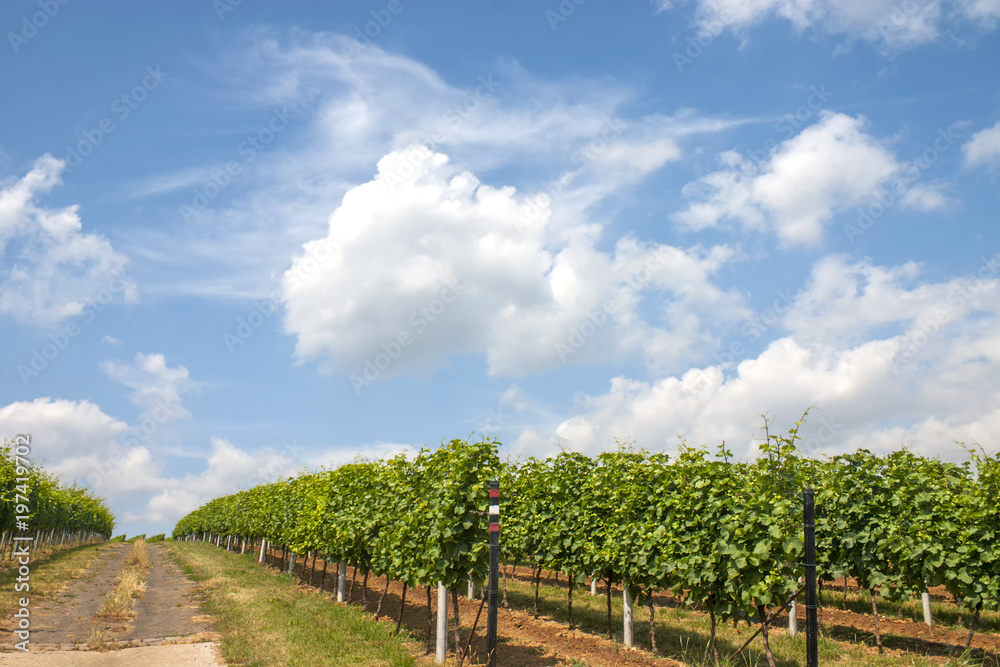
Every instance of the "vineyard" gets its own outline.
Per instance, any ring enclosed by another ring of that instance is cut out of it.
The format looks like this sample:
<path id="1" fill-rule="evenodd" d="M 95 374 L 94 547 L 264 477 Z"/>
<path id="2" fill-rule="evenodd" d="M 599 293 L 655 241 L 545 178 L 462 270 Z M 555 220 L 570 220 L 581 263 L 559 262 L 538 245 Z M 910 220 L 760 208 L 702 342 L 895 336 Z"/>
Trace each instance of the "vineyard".
<path id="1" fill-rule="evenodd" d="M 61 545 L 101 538 L 105 539 L 111 536 L 115 521 L 111 512 L 102 500 L 83 488 L 61 484 L 57 477 L 45 471 L 42 466 L 33 464 L 28 460 L 30 449 L 22 435 L 16 441 L 0 444 L 0 520 L 0 558 L 11 554 L 18 542 L 28 538 L 32 549 L 57 543 Z"/>
<path id="2" fill-rule="evenodd" d="M 864 450 L 823 460 L 804 457 L 796 446 L 800 422 L 786 435 L 771 435 L 765 422 L 766 438 L 755 461 L 737 462 L 723 446 L 715 452 L 684 445 L 672 456 L 621 447 L 593 458 L 566 451 L 552 458 L 501 462 L 496 441 L 468 442 L 455 440 L 409 458 L 357 462 L 261 486 L 213 500 L 180 520 L 173 536 L 280 546 L 294 554 L 308 554 L 402 583 L 406 587 L 442 585 L 453 590 L 471 581 L 482 582 L 487 570 L 488 480 L 499 480 L 501 492 L 501 555 L 504 566 L 530 567 L 536 597 L 543 569 L 565 575 L 568 624 L 573 628 L 573 590 L 591 578 L 623 589 L 626 644 L 631 644 L 632 606 L 645 604 L 652 619 L 656 594 L 668 592 L 711 617 L 709 647 L 718 656 L 714 633 L 719 622 L 757 624 L 770 664 L 775 664 L 768 645 L 768 625 L 801 590 L 804 571 L 802 488 L 815 489 L 818 578 L 825 583 L 849 577 L 870 596 L 879 651 L 878 607 L 880 600 L 903 601 L 943 586 L 967 620 L 969 644 L 981 614 L 1000 608 L 1000 509 L 1000 456 L 970 450 L 964 463 L 948 463 L 903 450 L 880 456 Z M 611 599 L 608 595 L 607 625 L 611 635 Z"/>

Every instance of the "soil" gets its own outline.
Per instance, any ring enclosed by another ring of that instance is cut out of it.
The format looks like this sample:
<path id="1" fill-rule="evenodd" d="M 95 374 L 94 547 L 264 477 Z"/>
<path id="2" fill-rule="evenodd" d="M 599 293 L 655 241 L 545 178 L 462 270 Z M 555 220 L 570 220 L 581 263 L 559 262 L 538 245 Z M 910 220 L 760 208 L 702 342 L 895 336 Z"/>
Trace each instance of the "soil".
<path id="1" fill-rule="evenodd" d="M 25 662 L 41 665 L 118 665 L 211 666 L 225 664 L 216 660 L 214 644 L 208 643 L 215 638 L 207 619 L 200 615 L 195 597 L 196 587 L 169 558 L 160 544 L 148 544 L 150 563 L 145 594 L 137 600 L 132 614 L 127 619 L 111 620 L 97 617 L 107 595 L 113 590 L 131 545 L 126 543 L 108 544 L 106 553 L 94 561 L 86 571 L 52 599 L 37 602 L 31 608 L 30 653 L 17 651 L 9 639 L 14 628 L 11 617 L 5 618 L 0 626 L 5 641 L 0 646 L 4 664 Z M 115 649 L 129 649 L 112 653 L 106 652 Z"/>
<path id="2" fill-rule="evenodd" d="M 969 632 L 936 624 L 930 628 L 922 622 L 889 617 L 879 613 L 879 629 L 886 652 L 906 652 L 932 656 L 950 657 L 963 653 Z M 862 641 L 871 646 L 876 646 L 875 621 L 871 613 L 863 613 L 827 606 L 820 609 L 820 624 L 827 636 L 838 640 L 855 642 Z M 983 660 L 986 665 L 1000 665 L 1000 635 L 990 632 L 977 631 L 973 635 L 971 647 L 977 658 Z M 942 585 L 928 589 L 933 602 L 947 603 L 953 598 Z M 843 579 L 825 585 L 838 596 L 843 589 Z M 849 592 L 856 595 L 862 592 L 852 577 L 846 583 Z"/>
<path id="3" fill-rule="evenodd" d="M 923 655 L 940 656 L 954 656 L 962 653 L 967 639 L 967 631 L 936 626 L 929 628 L 922 623 L 886 617 L 879 614 L 879 627 L 883 644 L 886 648 Z M 863 641 L 867 644 L 875 645 L 875 622 L 872 615 L 824 607 L 821 611 L 821 626 L 828 637 L 846 641 Z M 975 632 L 971 647 L 990 665 L 1000 665 L 1000 635 Z"/>
<path id="4" fill-rule="evenodd" d="M 653 656 L 648 651 L 628 649 L 597 635 L 577 630 L 569 631 L 565 623 L 544 617 L 534 619 L 530 613 L 501 607 L 498 611 L 498 649 L 502 654 L 504 667 L 552 667 L 571 664 L 576 659 L 591 667 L 677 667 L 683 664 L 667 658 Z M 402 623 L 418 637 L 426 637 L 428 628 L 425 588 L 408 589 Z M 486 612 L 484 608 L 471 644 L 471 661 L 468 657 L 465 664 L 485 664 L 486 650 L 485 634 Z M 383 602 L 381 618 L 394 623 L 399 612 L 402 584 L 392 581 Z M 472 600 L 459 595 L 459 615 L 462 625 L 462 642 L 468 638 L 468 630 L 480 607 L 480 600 Z M 368 580 L 367 609 L 374 613 L 386 582 L 384 578 L 371 575 Z M 336 563 L 329 563 L 322 590 L 336 596 Z M 353 604 L 364 605 L 365 590 L 362 586 L 363 575 L 359 570 L 350 600 Z M 312 584 L 317 587 L 322 579 L 323 560 L 317 559 Z M 277 567 L 281 552 L 269 550 L 269 556 Z M 297 559 L 295 573 L 302 577 L 303 559 Z M 305 574 L 307 584 L 314 564 L 310 557 Z M 353 568 L 347 568 L 347 585 L 350 593 Z M 432 590 L 432 608 L 436 611 L 437 592 Z M 449 633 L 450 649 L 454 648 L 453 633 Z M 423 660 L 429 665 L 433 663 L 433 655 Z M 449 616 L 452 603 L 449 598 Z"/>
<path id="5" fill-rule="evenodd" d="M 578 630 L 569 631 L 565 622 L 544 617 L 536 619 L 528 612 L 500 607 L 498 611 L 498 641 L 504 657 L 503 664 L 515 667 L 544 667 L 571 664 L 575 659 L 594 667 L 609 667 L 617 665 L 639 665 L 672 666 L 683 664 L 640 649 L 629 649 L 600 635 Z M 919 622 L 889 618 L 881 615 L 879 623 L 886 654 L 900 657 L 907 653 L 944 658 L 962 654 L 967 636 L 966 631 L 937 626 L 930 628 Z M 835 640 L 853 643 L 863 642 L 875 651 L 874 619 L 869 615 L 825 607 L 820 612 L 821 629 L 826 636 Z M 408 590 L 403 624 L 418 637 L 428 636 L 426 597 L 425 589 Z M 1000 665 L 1000 634 L 976 632 L 972 644 L 973 652 L 988 665 Z M 395 621 L 399 610 L 401 583 L 391 582 L 380 614 L 384 619 Z M 463 643 L 468 634 L 469 621 L 475 617 L 481 603 L 459 595 L 459 604 Z M 471 644 L 474 661 L 485 662 L 485 609 Z M 374 613 L 386 579 L 371 575 L 368 581 L 367 608 Z M 329 563 L 323 589 L 334 596 L 336 591 L 336 563 Z M 670 595 L 657 595 L 653 599 L 658 608 L 681 606 L 682 600 Z M 359 571 L 350 602 L 363 605 L 365 594 L 362 584 L 363 575 Z M 533 581 L 529 568 L 509 568 L 508 575 L 525 582 Z M 566 586 L 565 576 L 557 578 L 542 576 L 542 583 Z M 317 558 L 313 586 L 320 584 L 323 561 Z M 783 633 L 788 621 L 786 616 L 775 619 L 775 631 Z M 269 549 L 269 557 L 276 567 L 281 551 Z M 932 596 L 944 600 L 946 591 L 933 589 Z M 305 574 L 307 584 L 314 562 L 310 557 Z M 295 573 L 302 575 L 303 559 L 297 559 Z M 432 606 L 436 611 L 436 588 L 432 593 Z M 348 589 L 354 569 L 348 567 Z M 448 639 L 453 649 L 453 633 Z"/>

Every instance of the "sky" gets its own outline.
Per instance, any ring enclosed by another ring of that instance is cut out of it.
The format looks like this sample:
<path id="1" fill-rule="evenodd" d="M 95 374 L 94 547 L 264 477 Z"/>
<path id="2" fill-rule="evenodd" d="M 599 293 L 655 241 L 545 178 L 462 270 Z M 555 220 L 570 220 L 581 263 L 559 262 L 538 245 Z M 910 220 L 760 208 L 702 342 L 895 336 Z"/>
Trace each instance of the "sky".
<path id="1" fill-rule="evenodd" d="M 347 3 L 220 0 L 131 3 L 14 0 L 0 7 L 0 405 L 0 437 L 31 433 L 33 461 L 107 499 L 124 533 L 169 533 L 178 518 L 210 499 L 306 470 L 417 450 L 457 438 L 498 437 L 505 457 L 549 456 L 568 449 L 592 455 L 626 444 L 654 451 L 723 443 L 743 460 L 757 454 L 767 418 L 772 433 L 785 432 L 809 410 L 798 445 L 809 456 L 906 447 L 928 456 L 963 461 L 966 447 L 1000 448 L 1000 41 L 998 0 L 683 0 L 676 2 L 380 0 Z"/>

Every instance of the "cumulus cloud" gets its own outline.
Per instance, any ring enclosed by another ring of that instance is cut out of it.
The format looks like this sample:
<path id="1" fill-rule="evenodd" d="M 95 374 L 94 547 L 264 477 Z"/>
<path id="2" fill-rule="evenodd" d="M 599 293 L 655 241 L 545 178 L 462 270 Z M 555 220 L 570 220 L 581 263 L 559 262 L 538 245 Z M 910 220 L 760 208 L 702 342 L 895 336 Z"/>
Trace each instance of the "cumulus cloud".
<path id="1" fill-rule="evenodd" d="M 64 162 L 46 154 L 37 160 L 25 176 L 0 190 L 0 312 L 26 324 L 49 326 L 82 313 L 88 304 L 98 299 L 102 292 L 123 292 L 126 302 L 138 301 L 135 285 L 120 277 L 129 262 L 126 256 L 114 250 L 109 242 L 101 236 L 83 232 L 77 205 L 54 210 L 38 204 L 38 197 L 51 191 L 59 182 Z"/>
<path id="2" fill-rule="evenodd" d="M 974 291 L 968 277 L 963 277 L 940 283 L 920 283 L 921 266 L 915 262 L 891 267 L 877 266 L 865 261 L 851 263 L 844 254 L 822 258 L 814 267 L 809 281 L 784 316 L 783 324 L 798 340 L 834 342 L 847 340 L 857 341 L 873 335 L 886 326 L 912 323 L 936 317 L 953 321 L 984 305 L 983 299 L 992 294 L 998 283 L 994 260 L 986 264 L 985 280 L 973 276 L 979 283 Z"/>
<path id="3" fill-rule="evenodd" d="M 44 397 L 29 401 L 19 401 L 0 408 L 0 435 L 7 439 L 18 433 L 32 434 L 34 459 L 68 482 L 74 481 L 120 492 L 142 488 L 155 478 L 155 470 L 151 465 L 150 453 L 145 447 L 131 446 L 125 442 L 131 430 L 128 424 L 106 414 L 95 404 L 89 401 L 74 401 Z"/>
<path id="4" fill-rule="evenodd" d="M 340 465 L 361 456 L 376 458 L 415 451 L 412 446 L 385 443 L 328 449 L 320 451 L 299 446 L 294 441 L 250 451 L 224 438 L 212 437 L 203 455 L 204 470 L 175 477 L 164 473 L 166 463 L 162 456 L 137 443 L 131 435 L 139 429 L 106 414 L 96 403 L 43 397 L 32 401 L 19 401 L 0 407 L 0 440 L 10 440 L 18 434 L 29 434 L 32 439 L 32 458 L 67 483 L 76 482 L 90 487 L 107 499 L 119 522 L 137 521 L 170 525 L 188 512 L 213 498 L 323 465 Z"/>
<path id="5" fill-rule="evenodd" d="M 948 198 L 943 194 L 940 186 L 926 185 L 918 185 L 910 188 L 904 194 L 900 201 L 901 205 L 905 208 L 910 208 L 926 212 L 936 211 L 945 208 L 949 202 Z"/>
<path id="6" fill-rule="evenodd" d="M 146 354 L 139 352 L 131 365 L 116 360 L 106 361 L 101 364 L 101 369 L 109 378 L 134 390 L 130 397 L 132 403 L 143 408 L 143 415 L 153 417 L 159 422 L 190 417 L 190 413 L 183 405 L 182 394 L 196 390 L 198 385 L 190 379 L 188 370 L 182 366 L 174 368 L 167 366 L 164 354 Z"/>
<path id="7" fill-rule="evenodd" d="M 544 191 L 560 201 L 555 217 L 579 220 L 590 207 L 621 192 L 680 157 L 684 141 L 693 135 L 717 132 L 739 124 L 737 120 L 704 118 L 687 109 L 670 114 L 637 115 L 627 111 L 638 91 L 606 78 L 567 81 L 541 78 L 504 59 L 469 77 L 447 80 L 426 64 L 371 44 L 359 50 L 350 35 L 263 29 L 248 31 L 225 59 L 213 67 L 219 86 L 248 110 L 259 110 L 261 121 L 248 120 L 248 132 L 270 116 L 272 107 L 294 109 L 295 117 L 282 135 L 244 167 L 238 178 L 186 229 L 144 229 L 131 232 L 129 253 L 153 266 L 168 265 L 157 285 L 146 290 L 252 299 L 269 293 L 301 245 L 323 232 L 323 223 L 349 190 L 371 178 L 372 166 L 389 153 L 422 144 L 479 173 L 503 169 L 522 193 Z M 194 190 L 218 164 L 199 167 L 189 165 L 132 186 L 136 196 L 152 196 Z"/>
<path id="8" fill-rule="evenodd" d="M 980 30 L 992 30 L 1000 16 L 1000 3 L 995 0 L 924 0 L 920 1 L 878 0 L 758 0 L 751 2 L 736 0 L 698 0 L 698 24 L 715 35 L 725 29 L 740 32 L 771 17 L 777 17 L 789 21 L 797 32 L 813 29 L 835 35 L 845 35 L 849 41 L 858 39 L 874 43 L 890 51 L 900 51 L 933 41 L 968 27 Z M 670 0 L 656 0 L 661 11 L 672 7 Z"/>
<path id="9" fill-rule="evenodd" d="M 867 202 L 884 191 L 892 179 L 894 195 L 903 195 L 903 205 L 930 211 L 944 204 L 943 196 L 931 187 L 910 188 L 909 180 L 920 170 L 897 161 L 895 156 L 864 131 L 867 124 L 864 118 L 824 111 L 816 124 L 774 147 L 766 159 L 755 162 L 734 151 L 723 153 L 720 158 L 724 168 L 685 186 L 683 195 L 695 201 L 673 218 L 688 229 L 700 230 L 731 221 L 753 230 L 774 232 L 783 246 L 820 244 L 825 229 L 836 213 Z"/>
<path id="10" fill-rule="evenodd" d="M 909 264 L 893 268 L 847 263 L 841 257 L 819 261 L 809 285 L 793 302 L 782 322 L 790 334 L 772 341 L 755 357 L 691 370 L 653 381 L 614 377 L 606 394 L 581 396 L 574 415 L 546 428 L 534 427 L 521 434 L 514 447 L 524 453 L 549 453 L 559 444 L 593 454 L 607 448 L 618 437 L 651 449 L 672 448 L 681 436 L 694 443 L 715 446 L 724 441 L 741 456 L 752 456 L 760 442 L 763 412 L 777 419 L 777 430 L 788 429 L 809 405 L 819 406 L 802 431 L 804 449 L 811 454 L 843 452 L 862 446 L 884 451 L 905 445 L 927 454 L 961 458 L 962 451 L 953 440 L 976 441 L 993 450 L 1000 416 L 995 378 L 1000 369 L 1000 256 L 993 256 L 961 278 L 939 283 L 918 283 L 919 267 Z"/>
<path id="11" fill-rule="evenodd" d="M 300 360 L 322 359 L 326 370 L 339 370 L 369 380 L 404 367 L 436 368 L 445 364 L 450 353 L 485 352 L 491 374 L 527 373 L 566 362 L 616 358 L 638 351 L 664 362 L 681 358 L 707 337 L 701 323 L 745 315 L 739 295 L 716 287 L 711 278 L 734 254 L 724 246 L 684 249 L 623 238 L 609 252 L 597 249 L 600 226 L 578 222 L 554 223 L 551 197 L 520 197 L 513 187 L 493 187 L 451 164 L 445 155 L 417 146 L 389 154 L 379 162 L 376 178 L 349 191 L 330 219 L 328 237 L 308 243 L 284 278 L 285 331 L 297 336 L 296 354 Z M 642 305 L 647 300 L 655 322 L 647 323 Z"/>
<path id="12" fill-rule="evenodd" d="M 332 468 L 361 458 L 378 459 L 403 454 L 411 456 L 417 452 L 411 445 L 382 443 L 351 447 L 341 447 L 318 451 L 304 448 L 292 441 L 250 452 L 226 439 L 213 436 L 203 472 L 176 478 L 163 478 L 142 510 L 129 515 L 129 519 L 171 524 L 211 499 L 322 467 Z"/>
<path id="13" fill-rule="evenodd" d="M 976 167 L 985 165 L 1000 159 L 1000 121 L 992 127 L 978 132 L 963 146 L 963 150 L 966 167 Z"/>

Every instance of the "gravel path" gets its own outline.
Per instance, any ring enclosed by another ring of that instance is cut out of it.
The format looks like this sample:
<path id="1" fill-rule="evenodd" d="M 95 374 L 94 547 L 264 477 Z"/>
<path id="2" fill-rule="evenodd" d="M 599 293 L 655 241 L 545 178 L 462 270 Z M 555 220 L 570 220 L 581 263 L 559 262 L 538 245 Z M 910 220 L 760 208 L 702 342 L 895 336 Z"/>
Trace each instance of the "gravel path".
<path id="1" fill-rule="evenodd" d="M 157 544 L 149 545 L 151 569 L 147 579 L 147 590 L 145 595 L 136 602 L 135 610 L 137 615 L 133 622 L 132 630 L 123 634 L 121 640 L 141 640 L 189 637 L 210 632 L 211 628 L 207 619 L 200 616 L 197 603 L 194 598 L 196 591 L 196 584 L 188 579 L 167 553 L 165 548 Z"/>
<path id="2" fill-rule="evenodd" d="M 159 544 L 149 544 L 150 563 L 145 594 L 136 601 L 133 618 L 125 621 L 111 621 L 95 618 L 106 597 L 114 587 L 130 548 L 131 544 L 114 544 L 89 570 L 56 598 L 32 607 L 30 653 L 14 650 L 8 634 L 0 647 L 0 664 L 62 665 L 71 666 L 161 665 L 165 667 L 214 667 L 224 665 L 217 655 L 209 620 L 200 615 L 196 598 L 197 585 L 188 579 Z M 86 650 L 88 641 L 99 631 L 106 643 L 103 651 Z"/>
<path id="3" fill-rule="evenodd" d="M 55 599 L 31 605 L 31 645 L 85 644 L 95 630 L 103 630 L 110 625 L 95 619 L 109 591 L 113 590 L 118 575 L 121 571 L 131 545 L 117 543 L 110 546 L 107 552 L 90 566 L 87 572 Z"/>

